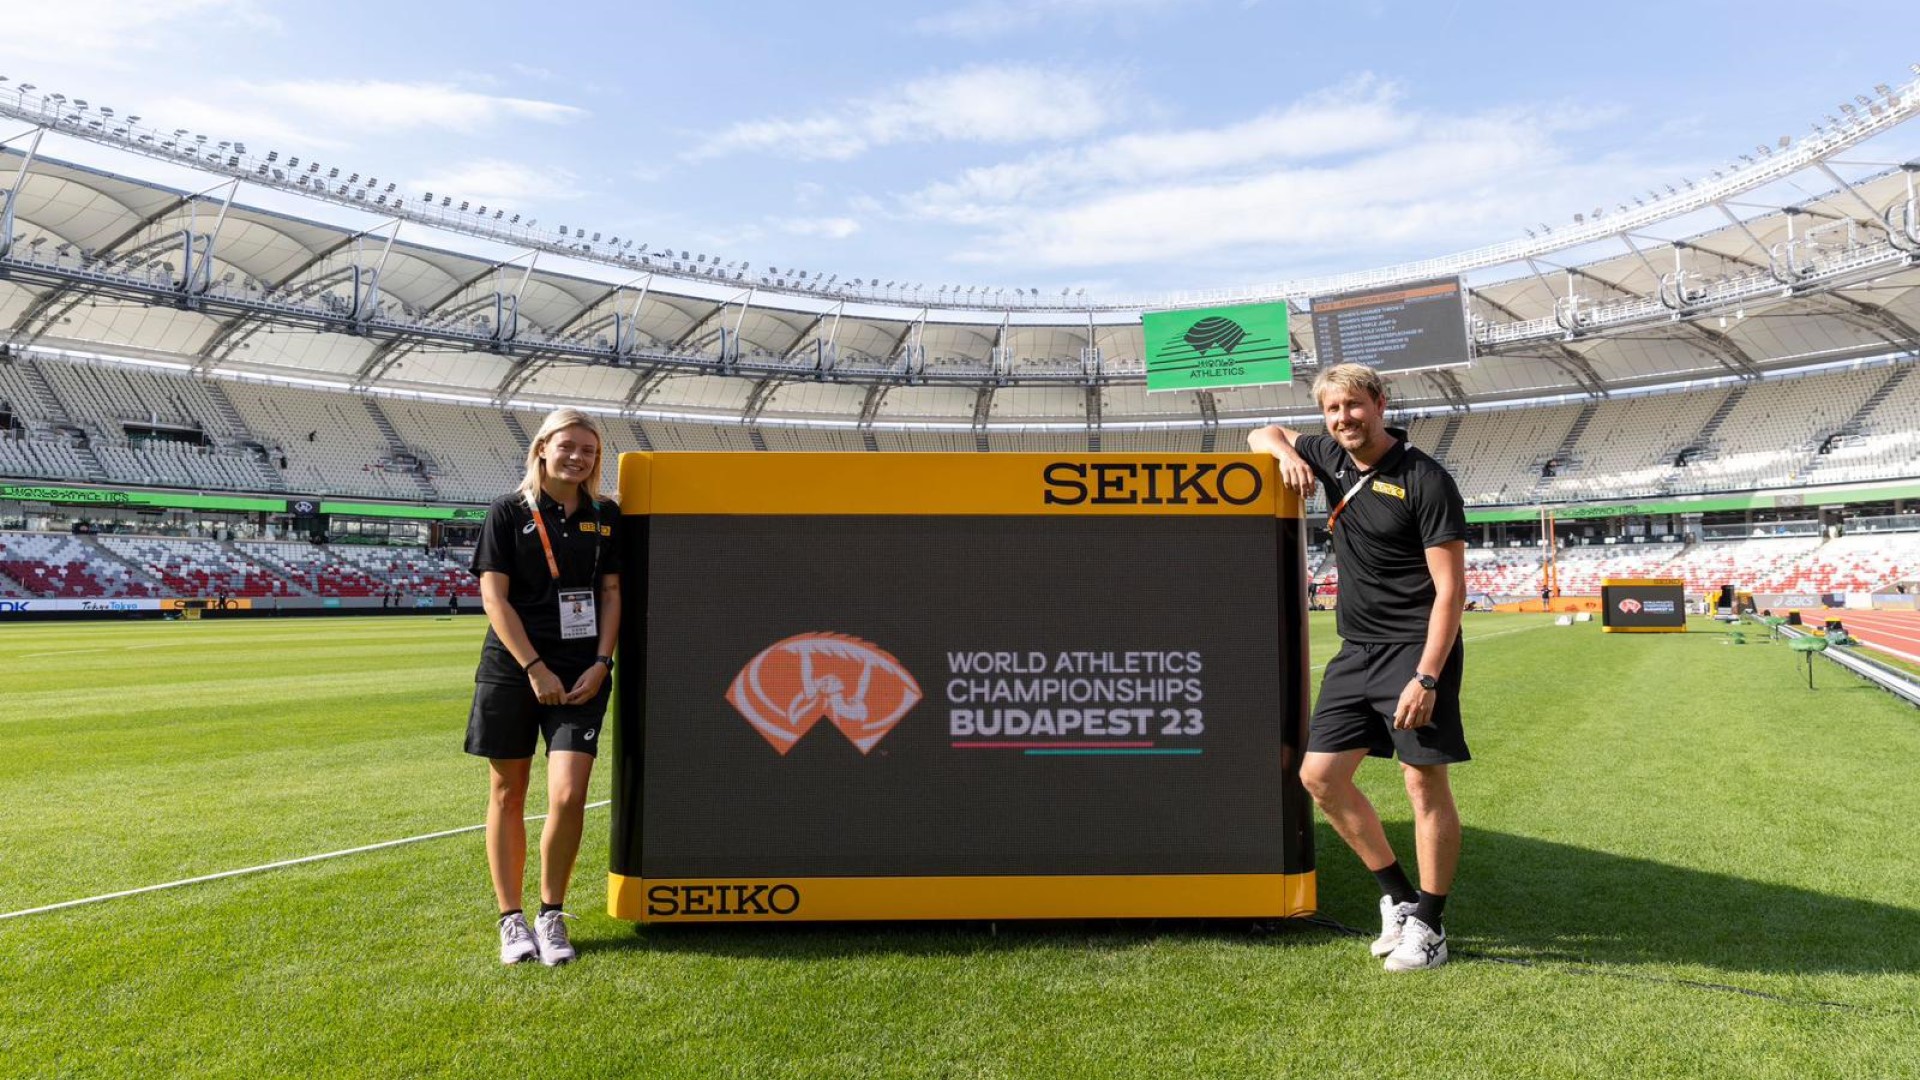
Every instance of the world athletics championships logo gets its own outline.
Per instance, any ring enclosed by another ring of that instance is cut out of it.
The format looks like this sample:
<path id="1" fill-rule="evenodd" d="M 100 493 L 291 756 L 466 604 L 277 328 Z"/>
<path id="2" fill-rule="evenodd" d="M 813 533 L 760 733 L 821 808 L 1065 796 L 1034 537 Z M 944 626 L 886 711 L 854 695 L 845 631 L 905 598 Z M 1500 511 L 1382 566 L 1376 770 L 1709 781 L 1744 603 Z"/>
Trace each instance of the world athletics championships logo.
<path id="1" fill-rule="evenodd" d="M 1617 606 L 1622 613 L 1630 615 L 1641 613 L 1643 609 L 1642 601 L 1631 597 L 1620 600 Z"/>
<path id="2" fill-rule="evenodd" d="M 761 651 L 736 675 L 725 698 L 783 757 L 822 717 L 829 719 L 864 755 L 886 736 L 924 696 L 915 679 L 895 657 L 867 641 L 841 634 L 818 632 L 799 634 L 776 643 Z"/>

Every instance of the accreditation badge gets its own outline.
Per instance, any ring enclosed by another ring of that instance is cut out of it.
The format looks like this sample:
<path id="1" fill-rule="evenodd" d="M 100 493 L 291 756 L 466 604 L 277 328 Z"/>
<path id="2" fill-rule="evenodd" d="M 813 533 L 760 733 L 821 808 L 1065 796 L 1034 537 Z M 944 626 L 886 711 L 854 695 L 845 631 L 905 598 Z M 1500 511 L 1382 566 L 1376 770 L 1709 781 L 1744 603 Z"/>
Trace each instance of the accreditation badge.
<path id="1" fill-rule="evenodd" d="M 558 594 L 561 639 L 572 640 L 596 637 L 597 627 L 594 593 L 588 589 L 562 590 Z"/>

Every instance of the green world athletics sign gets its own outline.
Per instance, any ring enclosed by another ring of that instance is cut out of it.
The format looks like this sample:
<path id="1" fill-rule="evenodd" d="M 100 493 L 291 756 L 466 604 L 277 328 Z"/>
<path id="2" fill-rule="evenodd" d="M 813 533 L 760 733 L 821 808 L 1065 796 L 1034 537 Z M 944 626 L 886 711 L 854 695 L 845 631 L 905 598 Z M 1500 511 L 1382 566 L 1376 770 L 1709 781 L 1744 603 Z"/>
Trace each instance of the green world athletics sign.
<path id="1" fill-rule="evenodd" d="M 1286 303 L 1275 302 L 1202 309 L 1142 313 L 1148 391 L 1153 392 L 1288 383 L 1292 377 Z"/>

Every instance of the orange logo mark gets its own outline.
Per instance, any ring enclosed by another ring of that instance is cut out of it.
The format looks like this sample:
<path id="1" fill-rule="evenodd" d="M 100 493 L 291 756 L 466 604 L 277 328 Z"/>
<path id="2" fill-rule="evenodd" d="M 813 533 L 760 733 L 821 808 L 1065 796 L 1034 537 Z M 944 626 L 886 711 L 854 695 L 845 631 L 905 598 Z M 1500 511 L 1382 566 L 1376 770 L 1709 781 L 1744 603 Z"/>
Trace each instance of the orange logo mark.
<path id="1" fill-rule="evenodd" d="M 896 658 L 871 643 L 847 635 L 817 632 L 796 635 L 773 644 L 754 657 L 733 680 L 725 698 L 782 756 L 823 717 L 829 719 L 865 755 L 923 698 L 916 680 Z"/>
<path id="2" fill-rule="evenodd" d="M 1627 614 L 1637 614 L 1643 610 L 1643 604 L 1638 600 L 1630 597 L 1621 600 L 1618 605 L 1619 610 Z"/>

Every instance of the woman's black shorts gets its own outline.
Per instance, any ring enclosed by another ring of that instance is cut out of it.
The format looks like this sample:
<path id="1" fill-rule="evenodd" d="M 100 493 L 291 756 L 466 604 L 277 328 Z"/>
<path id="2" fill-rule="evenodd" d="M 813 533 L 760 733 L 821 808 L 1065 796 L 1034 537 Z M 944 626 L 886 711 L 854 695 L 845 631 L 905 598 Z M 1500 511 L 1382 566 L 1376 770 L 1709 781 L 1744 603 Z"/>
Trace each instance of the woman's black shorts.
<path id="1" fill-rule="evenodd" d="M 1424 645 L 1420 643 L 1346 643 L 1325 669 L 1320 694 L 1309 728 L 1308 752 L 1340 752 L 1366 748 L 1370 756 L 1391 757 L 1397 752 L 1402 763 L 1420 765 L 1460 763 L 1471 760 L 1462 726 L 1459 695 L 1464 667 L 1463 643 L 1457 638 L 1439 676 L 1432 722 L 1420 729 L 1396 730 L 1391 721 L 1403 691 L 1415 676 Z"/>
<path id="2" fill-rule="evenodd" d="M 595 755 L 613 680 L 608 676 L 596 697 L 580 705 L 541 705 L 525 679 L 515 683 L 476 682 L 464 747 L 467 753 L 492 759 L 531 759 L 543 735 L 549 754 L 561 750 Z M 571 685 L 571 680 L 563 680 L 563 685 Z"/>

